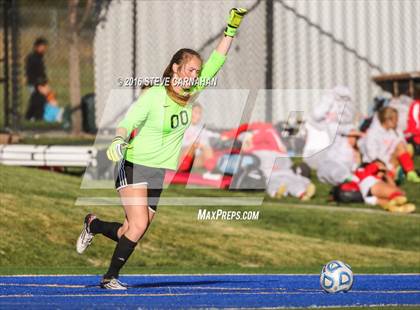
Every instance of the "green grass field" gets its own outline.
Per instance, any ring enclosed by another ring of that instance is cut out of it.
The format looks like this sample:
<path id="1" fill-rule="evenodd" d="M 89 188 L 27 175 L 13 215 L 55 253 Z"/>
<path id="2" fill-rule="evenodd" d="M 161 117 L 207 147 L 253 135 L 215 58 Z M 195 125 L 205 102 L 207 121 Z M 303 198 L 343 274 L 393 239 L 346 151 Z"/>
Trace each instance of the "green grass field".
<path id="1" fill-rule="evenodd" d="M 420 215 L 394 215 L 377 209 L 367 212 L 354 205 L 352 209 L 324 205 L 325 198 L 320 195 L 313 203 L 326 206 L 321 208 L 303 204 L 298 205 L 292 200 L 276 201 L 265 199 L 262 206 L 239 207 L 225 206 L 206 207 L 207 210 L 217 209 L 242 211 L 247 210 L 260 211 L 260 218 L 256 221 L 197 221 L 198 206 L 161 206 L 154 222 L 125 269 L 125 273 L 227 273 L 318 273 L 322 265 L 332 259 L 341 259 L 351 264 L 356 273 L 373 272 L 383 273 L 398 272 L 420 272 Z M 76 197 L 117 197 L 114 190 L 80 190 L 81 178 L 30 168 L 0 166 L 1 177 L 0 262 L 0 274 L 42 273 L 103 273 L 106 268 L 115 243 L 99 235 L 84 255 L 78 255 L 75 250 L 75 241 L 80 232 L 84 215 L 91 210 L 106 220 L 123 220 L 123 213 L 120 206 L 85 207 L 75 206 Z M 245 195 L 254 196 L 250 194 L 203 189 L 188 190 L 178 186 L 164 191 L 164 197 Z M 410 188 L 414 194 L 415 186 Z"/>

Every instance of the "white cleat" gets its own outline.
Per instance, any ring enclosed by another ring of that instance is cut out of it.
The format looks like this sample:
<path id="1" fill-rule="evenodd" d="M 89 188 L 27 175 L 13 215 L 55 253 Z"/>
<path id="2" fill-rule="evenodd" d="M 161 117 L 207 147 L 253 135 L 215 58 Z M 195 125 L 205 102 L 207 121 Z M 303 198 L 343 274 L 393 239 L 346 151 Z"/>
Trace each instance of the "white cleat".
<path id="1" fill-rule="evenodd" d="M 100 287 L 104 289 L 115 290 L 126 290 L 127 288 L 126 284 L 121 283 L 118 279 L 114 278 L 110 278 L 112 279 L 102 279 L 101 284 L 100 282 Z"/>
<path id="2" fill-rule="evenodd" d="M 89 214 L 85 217 L 83 229 L 77 241 L 76 245 L 76 249 L 79 254 L 82 254 L 86 249 L 92 242 L 94 235 L 94 234 L 90 232 L 89 225 L 93 219 L 97 217 L 93 214 Z"/>

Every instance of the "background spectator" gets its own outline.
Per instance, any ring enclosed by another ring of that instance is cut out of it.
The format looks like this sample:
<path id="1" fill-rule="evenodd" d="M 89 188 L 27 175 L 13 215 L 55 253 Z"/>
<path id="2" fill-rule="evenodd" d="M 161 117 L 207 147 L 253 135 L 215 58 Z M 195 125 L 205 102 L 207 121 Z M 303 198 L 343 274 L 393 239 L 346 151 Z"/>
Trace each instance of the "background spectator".
<path id="1" fill-rule="evenodd" d="M 49 122 L 61 122 L 63 110 L 62 108 L 59 108 L 54 94 L 51 90 L 46 79 L 40 78 L 36 82 L 34 90 L 31 95 L 30 100 L 29 107 L 26 114 L 25 118 L 28 120 L 43 120 Z"/>
<path id="2" fill-rule="evenodd" d="M 357 180 L 361 193 L 366 204 L 375 205 L 379 205 L 384 209 L 391 212 L 406 213 L 410 213 L 414 212 L 416 208 L 414 204 L 407 203 L 407 198 L 405 192 L 400 189 L 394 182 L 392 177 L 387 170 L 385 165 L 380 159 L 359 168 L 355 171 L 355 179 Z"/>
<path id="3" fill-rule="evenodd" d="M 351 179 L 354 171 L 362 161 L 357 146 L 357 140 L 361 135 L 361 133 L 357 131 L 353 131 L 346 135 L 337 135 L 333 143 L 327 150 L 324 155 L 324 160 L 319 162 L 317 173 L 318 179 L 322 182 L 333 185 L 337 185 Z"/>
<path id="4" fill-rule="evenodd" d="M 33 47 L 33 51 L 26 56 L 25 63 L 25 71 L 26 75 L 27 83 L 30 93 L 34 91 L 35 86 L 39 80 L 47 80 L 47 76 L 44 61 L 44 56 L 47 50 L 48 42 L 45 38 L 39 36 L 34 42 Z"/>
<path id="5" fill-rule="evenodd" d="M 204 124 L 202 122 L 203 107 L 198 103 L 194 103 L 192 109 L 191 124 L 187 129 L 184 135 L 181 156 L 181 163 L 179 167 L 179 171 L 190 171 L 193 165 L 198 168 L 205 167 L 208 171 L 210 167 L 206 167 L 206 163 L 213 163 L 214 153 L 210 143 L 210 138 L 215 137 L 219 137 L 220 135 L 205 128 Z"/>
<path id="6" fill-rule="evenodd" d="M 337 134 L 347 134 L 354 129 L 355 109 L 350 89 L 345 86 L 336 86 L 325 94 L 320 101 L 313 106 L 309 120 L 306 124 L 307 138 L 303 152 L 304 160 L 312 169 L 317 169 L 320 162 L 324 160 L 324 153 L 322 151 L 332 144 Z"/>
<path id="7" fill-rule="evenodd" d="M 281 198 L 285 196 L 290 196 L 298 198 L 304 201 L 308 201 L 315 195 L 316 189 L 315 185 L 307 178 L 293 171 L 292 167 L 293 163 L 287 154 L 287 149 L 286 149 L 273 125 L 268 123 L 254 122 L 256 123 L 244 124 L 233 130 L 222 133 L 222 139 L 231 138 L 237 138 L 242 140 L 242 152 L 252 154 L 258 158 L 260 162 L 259 168 L 265 176 L 266 184 L 266 193 L 273 198 Z"/>
<path id="8" fill-rule="evenodd" d="M 396 109 L 391 107 L 385 107 L 378 112 L 377 121 L 374 120 L 371 126 L 368 130 L 365 137 L 359 141 L 360 150 L 362 154 L 363 162 L 371 162 L 378 159 L 385 163 L 386 167 L 396 175 L 399 164 L 407 176 L 407 180 L 413 182 L 418 183 L 420 182 L 420 178 L 414 170 L 414 164 L 411 156 L 408 151 L 404 136 L 401 130 L 398 130 L 398 113 Z"/>
<path id="9" fill-rule="evenodd" d="M 407 119 L 407 127 L 404 133 L 408 142 L 412 144 L 417 155 L 420 155 L 420 99 L 416 100 L 415 100 L 411 103 Z"/>
<path id="10" fill-rule="evenodd" d="M 407 122 L 409 109 L 411 104 L 413 100 L 414 99 L 410 97 L 405 93 L 409 93 L 407 88 L 406 92 L 398 96 L 392 97 L 389 103 L 389 106 L 395 108 L 398 112 L 398 122 L 397 126 L 398 130 L 403 131 L 405 131 L 407 127 Z"/>

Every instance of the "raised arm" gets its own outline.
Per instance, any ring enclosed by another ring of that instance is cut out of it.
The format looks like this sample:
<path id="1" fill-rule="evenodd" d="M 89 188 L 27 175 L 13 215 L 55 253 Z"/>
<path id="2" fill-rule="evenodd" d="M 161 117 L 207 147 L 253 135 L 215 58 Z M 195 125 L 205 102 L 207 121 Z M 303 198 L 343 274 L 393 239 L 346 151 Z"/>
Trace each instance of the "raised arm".
<path id="1" fill-rule="evenodd" d="M 216 48 L 212 53 L 209 58 L 203 66 L 200 73 L 200 77 L 201 83 L 193 87 L 188 91 L 191 95 L 196 94 L 200 91 L 204 89 L 208 81 L 214 77 L 224 64 L 226 57 L 232 43 L 234 37 L 240 24 L 243 17 L 247 13 L 246 9 L 235 8 L 230 10 L 230 14 L 228 20 L 228 24 L 224 32 L 223 36 L 219 42 Z"/>
<path id="2" fill-rule="evenodd" d="M 215 50 L 220 54 L 225 55 L 227 55 L 233 41 L 233 37 L 226 36 L 224 35 L 218 44 Z"/>
<path id="3" fill-rule="evenodd" d="M 247 9 L 241 8 L 234 8 L 230 10 L 230 14 L 228 19 L 228 23 L 226 29 L 225 29 L 223 38 L 220 41 L 216 48 L 217 52 L 223 55 L 227 55 L 228 52 L 232 43 L 233 39 L 236 34 L 237 30 L 240 25 L 243 18 L 247 13 Z"/>

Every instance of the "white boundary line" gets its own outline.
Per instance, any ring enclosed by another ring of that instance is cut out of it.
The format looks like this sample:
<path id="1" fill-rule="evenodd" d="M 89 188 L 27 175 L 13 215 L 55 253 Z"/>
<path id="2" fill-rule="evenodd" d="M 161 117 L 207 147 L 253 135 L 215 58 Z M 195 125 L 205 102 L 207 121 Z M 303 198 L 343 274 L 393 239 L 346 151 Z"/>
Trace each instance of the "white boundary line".
<path id="1" fill-rule="evenodd" d="M 279 291 L 275 292 L 213 292 L 201 292 L 195 293 L 191 292 L 179 293 L 142 293 L 134 294 L 136 293 L 113 294 L 99 293 L 95 294 L 91 293 L 83 294 L 26 294 L 0 295 L 0 298 L 4 298 L 27 297 L 31 298 L 48 297 L 48 298 L 55 297 L 55 298 L 59 297 L 63 298 L 74 297 L 137 297 L 135 296 L 142 297 L 153 296 L 157 297 L 172 296 L 195 296 L 218 295 L 316 295 L 325 294 L 321 290 L 320 291 L 304 292 L 285 292 Z M 385 291 L 359 291 L 356 293 L 363 293 L 370 294 L 374 293 L 387 294 L 395 294 L 402 293 L 403 295 L 408 294 L 418 294 L 419 291 L 414 292 L 392 291 L 391 292 Z M 418 304 L 412 304 L 415 306 L 420 305 L 420 301 Z"/>
<path id="2" fill-rule="evenodd" d="M 306 209 L 318 209 L 326 211 L 332 211 L 354 212 L 377 214 L 388 216 L 386 215 L 395 216 L 399 216 L 416 217 L 416 218 L 420 217 L 420 214 L 415 213 L 413 214 L 405 214 L 388 212 L 384 210 L 378 209 L 365 208 L 355 207 L 348 207 L 329 205 L 319 205 L 305 204 L 301 204 L 274 202 L 265 202 L 264 205 L 276 206 L 281 207 L 299 208 Z"/>
<path id="3" fill-rule="evenodd" d="M 159 277 L 172 276 L 318 276 L 318 273 L 300 274 L 280 274 L 274 273 L 274 274 L 244 273 L 227 273 L 221 274 L 216 273 L 212 274 L 120 274 L 124 277 L 149 276 L 155 276 Z M 0 278 L 5 277 L 66 277 L 64 276 L 73 277 L 100 276 L 100 274 L 24 274 L 22 275 L 0 275 Z M 388 274 L 376 273 L 362 273 L 360 274 L 356 273 L 355 276 L 371 276 L 375 275 L 384 276 L 420 276 L 420 273 L 392 273 Z"/>
<path id="4" fill-rule="evenodd" d="M 357 213 L 379 214 L 386 216 L 402 216 L 420 218 L 420 214 L 416 213 L 412 214 L 405 214 L 388 212 L 379 208 L 378 209 L 355 207 L 350 207 L 334 205 L 321 205 L 303 204 L 268 201 L 264 201 L 264 197 L 255 197 L 253 198 L 241 196 L 222 196 L 216 197 L 164 197 L 160 198 L 159 205 L 162 206 L 204 206 L 208 207 L 213 206 L 234 206 L 238 207 L 251 206 L 259 206 L 263 207 L 266 205 L 277 207 L 284 207 L 308 209 L 314 209 L 333 212 L 338 211 Z M 121 205 L 120 198 L 110 197 L 80 197 L 76 199 L 75 206 L 112 206 Z"/>
<path id="5" fill-rule="evenodd" d="M 306 292 L 286 291 L 268 291 L 256 292 L 190 292 L 168 293 L 124 293 L 120 294 L 116 293 L 93 293 L 79 294 L 75 293 L 69 294 L 32 294 L 34 293 L 26 294 L 0 295 L 0 298 L 17 297 L 64 297 L 62 298 L 71 297 L 116 297 L 114 296 L 122 297 L 145 296 L 193 296 L 216 295 L 305 295 L 313 295 L 326 294 L 321 290 L 315 290 Z M 420 291 L 352 291 L 353 293 L 372 294 L 400 294 L 400 293 L 404 295 L 409 294 L 416 294 L 420 293 Z M 192 288 L 193 287 L 187 287 L 184 289 Z M 130 290 L 131 288 L 129 285 L 128 287 Z"/>
<path id="6" fill-rule="evenodd" d="M 227 196 L 193 197 L 188 197 L 161 197 L 159 200 L 159 206 L 229 206 L 261 206 L 263 202 L 264 197 Z M 121 201 L 120 198 L 110 197 L 77 197 L 75 204 L 77 206 L 112 206 L 121 205 Z M 131 203 L 136 204 L 138 203 L 134 198 Z"/>
<path id="7" fill-rule="evenodd" d="M 262 310 L 266 309 L 267 310 L 276 309 L 315 309 L 336 308 L 340 308 L 338 309 L 345 308 L 350 308 L 348 309 L 355 308 L 362 308 L 379 307 L 384 309 L 384 310 L 388 307 L 416 307 L 419 305 L 417 304 L 371 304 L 362 304 L 358 305 L 328 305 L 324 306 L 324 305 L 320 306 L 300 307 L 291 307 L 293 306 L 287 307 L 282 306 L 278 307 L 267 307 L 257 308 Z"/>

